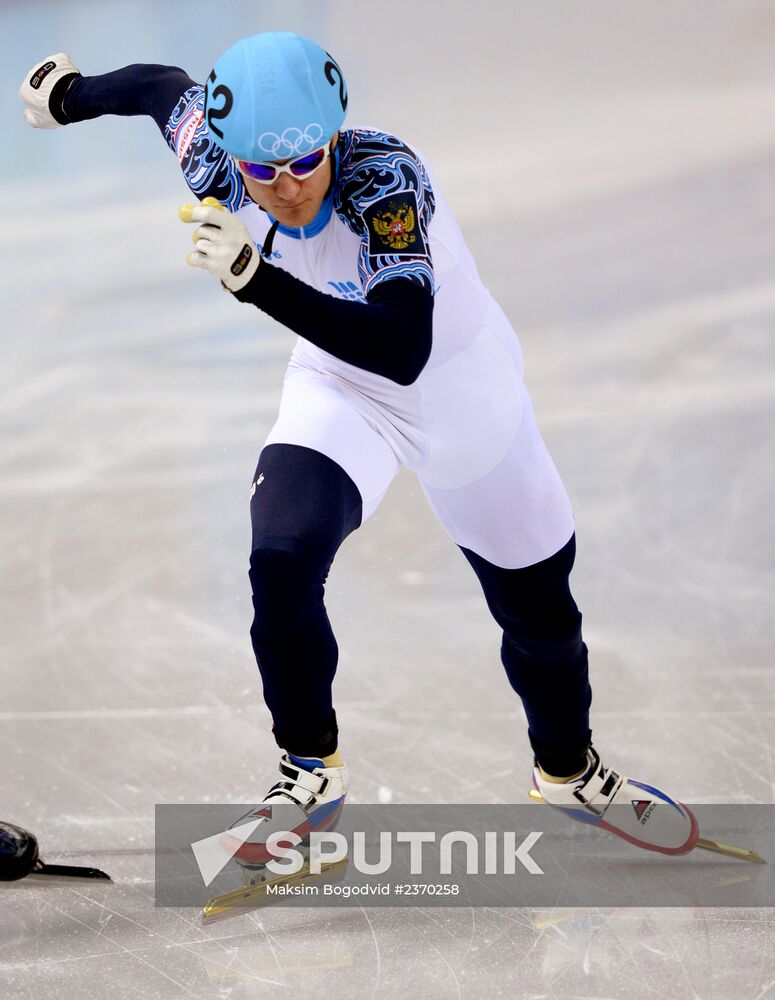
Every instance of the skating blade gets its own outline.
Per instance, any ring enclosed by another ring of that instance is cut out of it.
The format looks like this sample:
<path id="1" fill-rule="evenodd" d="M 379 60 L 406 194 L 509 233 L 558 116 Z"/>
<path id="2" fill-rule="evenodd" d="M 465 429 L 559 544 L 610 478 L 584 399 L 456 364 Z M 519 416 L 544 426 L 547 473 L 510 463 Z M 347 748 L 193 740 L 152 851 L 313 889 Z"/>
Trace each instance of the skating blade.
<path id="1" fill-rule="evenodd" d="M 246 873 L 243 885 L 237 889 L 210 898 L 205 904 L 202 911 L 203 923 L 211 923 L 272 902 L 278 897 L 268 895 L 267 891 L 270 886 L 291 885 L 295 886 L 322 881 L 330 881 L 340 877 L 345 873 L 348 865 L 348 859 L 330 863 L 322 863 L 320 875 L 311 873 L 307 867 L 292 875 L 284 875 L 266 878 L 259 874 L 252 876 Z"/>
<path id="2" fill-rule="evenodd" d="M 705 838 L 698 838 L 696 847 L 722 854 L 737 859 L 755 863 L 767 863 L 765 859 L 755 851 L 737 846 L 726 844 Z"/>

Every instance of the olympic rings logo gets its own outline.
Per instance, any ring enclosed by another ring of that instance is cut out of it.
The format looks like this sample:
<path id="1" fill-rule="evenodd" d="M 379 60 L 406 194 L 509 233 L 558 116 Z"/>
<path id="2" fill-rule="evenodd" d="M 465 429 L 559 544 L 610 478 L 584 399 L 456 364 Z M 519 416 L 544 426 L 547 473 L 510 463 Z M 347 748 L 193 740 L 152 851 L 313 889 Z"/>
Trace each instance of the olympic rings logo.
<path id="1" fill-rule="evenodd" d="M 317 121 L 307 125 L 304 130 L 294 127 L 286 128 L 280 136 L 274 132 L 264 132 L 258 139 L 259 148 L 263 151 L 270 154 L 275 159 L 283 159 L 304 154 L 320 147 L 324 132 L 322 127 Z"/>

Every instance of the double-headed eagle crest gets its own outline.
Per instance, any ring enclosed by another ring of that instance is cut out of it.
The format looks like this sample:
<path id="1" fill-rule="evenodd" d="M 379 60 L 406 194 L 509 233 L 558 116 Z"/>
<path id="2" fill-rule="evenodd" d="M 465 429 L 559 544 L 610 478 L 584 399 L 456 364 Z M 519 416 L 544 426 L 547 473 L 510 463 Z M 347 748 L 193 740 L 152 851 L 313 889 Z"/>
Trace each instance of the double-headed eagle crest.
<path id="1" fill-rule="evenodd" d="M 385 245 L 395 250 L 404 250 L 418 239 L 414 232 L 416 223 L 415 212 L 411 204 L 399 204 L 391 201 L 386 209 L 375 214 L 372 220 L 372 226 L 374 231 Z"/>

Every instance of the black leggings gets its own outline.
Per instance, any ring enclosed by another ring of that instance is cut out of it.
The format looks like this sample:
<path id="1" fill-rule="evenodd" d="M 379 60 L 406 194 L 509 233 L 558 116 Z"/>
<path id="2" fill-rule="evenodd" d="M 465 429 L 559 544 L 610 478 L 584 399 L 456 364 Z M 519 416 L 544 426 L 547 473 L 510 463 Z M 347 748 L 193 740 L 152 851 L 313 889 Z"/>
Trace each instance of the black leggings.
<path id="1" fill-rule="evenodd" d="M 334 557 L 343 540 L 361 524 L 362 508 L 359 490 L 337 463 L 310 448 L 274 443 L 261 451 L 251 500 L 252 544 L 250 567 L 254 614 L 251 636 L 277 743 L 294 754 L 324 756 L 336 750 L 338 730 L 330 692 L 339 653 L 324 605 L 324 584 Z M 490 610 L 503 631 L 501 657 L 511 685 L 522 700 L 528 722 L 530 739 L 539 762 L 552 774 L 568 774 L 581 768 L 590 737 L 588 714 L 591 697 L 587 676 L 587 651 L 581 637 L 581 616 L 570 593 L 568 578 L 576 555 L 574 536 L 559 552 L 543 562 L 518 570 L 500 569 L 468 549 L 461 549 L 479 578 Z"/>

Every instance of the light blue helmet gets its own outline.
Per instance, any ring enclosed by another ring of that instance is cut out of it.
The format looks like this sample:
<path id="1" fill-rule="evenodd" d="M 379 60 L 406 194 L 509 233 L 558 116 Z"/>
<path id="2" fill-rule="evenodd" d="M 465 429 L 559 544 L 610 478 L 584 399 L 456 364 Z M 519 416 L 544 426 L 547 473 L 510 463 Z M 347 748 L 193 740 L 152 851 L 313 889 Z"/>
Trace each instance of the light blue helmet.
<path id="1" fill-rule="evenodd" d="M 312 41 L 291 32 L 260 34 L 240 40 L 218 59 L 208 79 L 205 89 L 205 114 L 208 127 L 216 142 L 236 158 L 252 162 L 263 162 L 300 156 L 326 144 L 343 123 L 348 100 L 346 86 L 341 69 L 329 54 Z"/>

